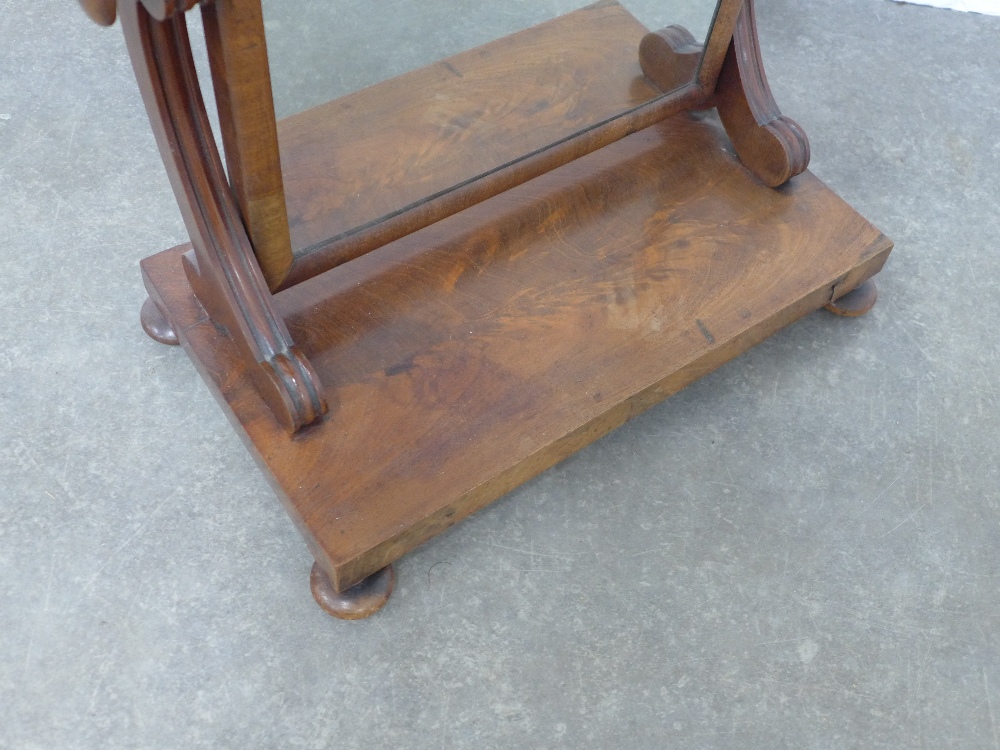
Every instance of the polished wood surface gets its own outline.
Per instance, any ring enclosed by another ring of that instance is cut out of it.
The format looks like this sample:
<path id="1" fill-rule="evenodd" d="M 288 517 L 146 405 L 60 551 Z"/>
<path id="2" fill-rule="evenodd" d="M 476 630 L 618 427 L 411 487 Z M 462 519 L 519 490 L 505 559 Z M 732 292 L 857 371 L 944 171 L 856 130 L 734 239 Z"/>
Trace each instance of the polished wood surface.
<path id="1" fill-rule="evenodd" d="M 662 95 L 649 98 L 649 81 L 636 76 L 636 52 L 645 29 L 614 0 L 602 2 L 280 122 L 279 132 L 296 259 L 282 287 L 286 288 L 425 227 L 684 110 L 704 108 L 710 100 L 739 21 L 749 25 L 742 0 L 720 0 L 701 55 L 683 58 L 683 65 L 670 76 L 660 76 Z M 349 204 L 378 195 L 388 198 L 377 210 L 352 211 Z M 441 102 L 447 102 L 451 117 L 441 119 Z M 583 128 L 568 135 L 567 122 Z M 420 165 L 419 170 L 400 170 L 402 165 Z M 293 185 L 300 175 L 306 175 L 305 185 Z"/>
<path id="2" fill-rule="evenodd" d="M 751 0 L 721 0 L 704 52 L 678 28 L 649 35 L 615 2 L 605 2 L 302 115 L 303 130 L 278 125 L 281 148 L 301 137 L 302 152 L 287 161 L 275 182 L 274 133 L 256 121 L 270 105 L 270 93 L 252 82 L 267 71 L 259 13 L 231 0 L 218 0 L 204 12 L 226 148 L 235 165 L 227 177 L 209 127 L 182 13 L 195 0 L 120 0 L 117 6 L 144 101 L 192 242 L 146 259 L 141 266 L 149 296 L 141 315 L 144 330 L 159 341 L 182 343 L 277 490 L 316 558 L 311 587 L 319 604 L 337 617 L 366 617 L 385 604 L 394 586 L 391 563 L 401 555 L 807 313 L 824 306 L 840 314 L 861 314 L 875 303 L 873 276 L 891 251 L 891 242 L 809 173 L 806 135 L 775 104 L 763 72 Z M 288 238 L 339 232 L 287 266 L 288 255 L 254 254 L 284 189 L 293 223 Z M 549 56 L 577 77 L 544 95 L 524 66 L 550 72 Z M 583 123 L 581 133 L 550 141 L 568 121 Z M 108 21 L 108 4 L 83 3 L 98 21 Z M 676 112 L 715 103 L 720 117 Z M 680 87 L 660 97 L 655 83 Z"/>
<path id="3" fill-rule="evenodd" d="M 798 318 L 877 273 L 892 247 L 886 238 L 807 172 L 794 179 L 780 192 L 764 187 L 728 153 L 728 141 L 715 121 L 683 115 L 634 135 L 467 211 L 277 295 L 276 303 L 300 347 L 318 370 L 332 409 L 325 420 L 292 439 L 281 428 L 251 385 L 229 339 L 200 310 L 180 269 L 180 250 L 169 251 L 143 261 L 146 283 L 161 296 L 184 344 L 268 473 L 336 591 L 348 588 L 422 542 Z"/>
<path id="4" fill-rule="evenodd" d="M 643 29 L 619 4 L 608 0 L 445 61 L 450 88 L 447 96 L 432 87 L 413 85 L 436 69 L 434 66 L 366 90 L 367 100 L 355 101 L 347 110 L 366 109 L 367 118 L 322 136 L 326 150 L 337 143 L 347 144 L 342 155 L 362 153 L 368 161 L 388 171 L 389 180 L 367 195 L 404 194 L 411 185 L 378 158 L 386 152 L 386 142 L 365 143 L 365 134 L 390 126 L 389 136 L 422 122 L 418 103 L 400 95 L 417 90 L 432 112 L 447 100 L 452 133 L 432 129 L 407 143 L 405 154 L 431 154 L 415 179 L 445 173 L 449 187 L 342 237 L 302 258 L 289 269 L 286 247 L 274 256 L 258 253 L 247 231 L 257 231 L 262 251 L 272 247 L 265 239 L 272 228 L 284 231 L 280 213 L 267 209 L 281 203 L 282 184 L 272 150 L 275 139 L 270 123 L 274 112 L 266 79 L 255 87 L 254 80 L 267 76 L 266 52 L 259 3 L 235 5 L 222 0 L 204 11 L 215 85 L 224 124 L 222 136 L 233 162 L 228 174 L 223 170 L 208 123 L 182 12 L 191 2 L 170 5 L 173 15 L 157 22 L 147 9 L 151 0 L 129 0 L 121 5 L 126 36 L 149 115 L 193 244 L 185 270 L 201 303 L 215 320 L 230 330 L 247 361 L 256 364 L 248 370 L 277 418 L 293 433 L 321 419 L 327 408 L 318 375 L 275 311 L 269 290 L 310 278 L 335 265 L 353 259 L 660 119 L 667 111 L 706 104 L 708 93 L 692 82 L 656 99 L 656 88 L 648 80 L 635 76 L 636 60 L 631 55 Z M 779 114 L 764 80 L 750 0 L 736 14 L 737 2 L 721 0 L 707 49 L 716 49 L 720 31 L 734 16 L 735 29 L 716 97 L 724 121 L 744 162 L 769 185 L 770 151 L 762 157 L 774 139 L 758 138 L 798 128 Z M 587 50 L 579 59 L 568 57 L 583 73 L 569 76 L 573 83 L 550 101 L 551 87 L 531 96 L 527 113 L 511 107 L 510 130 L 473 137 L 490 103 L 521 80 L 540 80 L 525 73 L 526 61 L 538 58 L 542 79 L 559 81 L 567 78 L 547 62 L 554 51 Z M 557 122 L 563 127 L 570 111 L 579 122 L 596 124 L 552 146 L 553 132 L 544 132 L 543 145 L 485 176 L 452 185 L 458 173 L 440 168 L 443 163 L 477 174 L 482 152 L 516 142 L 515 154 L 532 144 L 517 141 L 516 133 L 539 130 L 539 123 Z M 652 61 L 641 62 L 664 87 L 693 77 L 696 53 L 657 55 L 663 32 L 644 36 L 653 46 Z M 631 98 L 652 98 L 619 116 L 617 108 L 609 115 L 607 101 L 620 101 L 624 90 Z M 777 150 L 795 167 L 784 169 L 782 180 L 806 164 L 780 142 Z M 666 41 L 678 48 L 695 46 L 687 33 L 675 29 Z M 319 158 L 294 161 L 291 166 L 305 172 Z M 465 97 L 453 97 L 456 77 L 467 87 Z M 650 45 L 641 42 L 638 56 L 650 58 Z M 697 76 L 703 80 L 707 52 Z"/>
<path id="5" fill-rule="evenodd" d="M 661 95 L 661 91 L 643 77 L 635 54 L 646 29 L 617 2 L 604 1 L 282 120 L 278 128 L 294 248 L 302 250 L 418 202 Z"/>
<path id="6" fill-rule="evenodd" d="M 202 15 L 228 175 L 251 245 L 269 287 L 274 290 L 284 281 L 293 260 L 279 154 L 275 115 L 269 75 L 267 51 L 262 12 L 259 3 L 239 0 L 214 0 L 202 5 Z"/>

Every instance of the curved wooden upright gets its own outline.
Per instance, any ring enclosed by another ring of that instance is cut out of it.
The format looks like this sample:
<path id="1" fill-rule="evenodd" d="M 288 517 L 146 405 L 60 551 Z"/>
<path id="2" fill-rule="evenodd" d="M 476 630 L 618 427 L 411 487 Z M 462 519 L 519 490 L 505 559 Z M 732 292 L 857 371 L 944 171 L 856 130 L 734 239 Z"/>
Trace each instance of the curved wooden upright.
<path id="1" fill-rule="evenodd" d="M 185 257 L 185 268 L 195 295 L 215 322 L 225 327 L 247 363 L 246 371 L 277 419 L 292 433 L 320 419 L 327 409 L 321 383 L 309 362 L 295 346 L 282 319 L 274 312 L 272 296 L 258 263 L 225 174 L 208 121 L 192 57 L 183 11 L 190 3 L 178 5 L 150 2 L 154 9 L 164 13 L 162 20 L 153 16 L 144 3 L 127 0 L 118 5 L 127 44 L 156 138 L 194 248 Z"/>
<path id="2" fill-rule="evenodd" d="M 728 135 L 742 162 L 769 187 L 778 187 L 807 168 L 810 156 L 809 142 L 802 128 L 793 120 L 781 114 L 772 94 L 765 75 L 758 38 L 753 0 L 745 0 L 715 91 L 715 103 Z"/>
<path id="3" fill-rule="evenodd" d="M 699 82 L 713 88 L 707 104 L 716 106 L 727 133 L 741 161 L 766 185 L 776 188 L 807 168 L 810 154 L 808 138 L 800 126 L 793 120 L 781 114 L 771 92 L 764 70 L 757 33 L 754 0 L 744 0 L 738 11 L 726 54 L 716 77 L 699 76 Z M 670 26 L 645 35 L 639 50 L 640 64 L 645 75 L 663 91 L 673 90 L 681 82 L 690 80 L 700 64 L 702 73 L 712 61 L 701 44 L 682 26 Z"/>

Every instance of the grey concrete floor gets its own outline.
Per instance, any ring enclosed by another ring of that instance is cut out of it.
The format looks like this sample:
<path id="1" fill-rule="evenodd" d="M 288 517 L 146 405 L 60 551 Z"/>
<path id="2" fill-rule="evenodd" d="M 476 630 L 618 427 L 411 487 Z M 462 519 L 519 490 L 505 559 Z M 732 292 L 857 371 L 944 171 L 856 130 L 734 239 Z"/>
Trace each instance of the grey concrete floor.
<path id="1" fill-rule="evenodd" d="M 311 556 L 183 352 L 155 345 L 138 329 L 139 258 L 185 239 L 117 31 L 92 27 L 69 1 L 0 2 L 0 747 L 5 748 L 909 748 L 1000 748 L 1000 494 L 998 477 L 1000 204 L 1000 19 L 872 0 L 760 0 L 760 24 L 769 76 L 783 110 L 802 124 L 813 142 L 813 170 L 898 243 L 880 279 L 880 303 L 866 318 L 808 317 L 398 562 L 398 590 L 383 612 L 360 624 L 335 621 L 316 608 L 306 585 Z"/>

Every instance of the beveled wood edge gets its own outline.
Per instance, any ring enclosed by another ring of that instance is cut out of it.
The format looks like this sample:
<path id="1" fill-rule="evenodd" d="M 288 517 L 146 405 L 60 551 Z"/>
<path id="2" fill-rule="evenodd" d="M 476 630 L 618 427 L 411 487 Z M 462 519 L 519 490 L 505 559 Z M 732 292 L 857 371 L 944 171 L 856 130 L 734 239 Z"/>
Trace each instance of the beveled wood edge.
<path id="1" fill-rule="evenodd" d="M 194 249 L 184 256 L 184 267 L 196 296 L 217 323 L 226 326 L 248 364 L 248 370 L 260 394 L 277 418 L 292 432 L 321 418 L 327 409 L 322 387 L 311 365 L 295 347 L 283 320 L 275 313 L 272 297 L 253 252 L 226 178 L 207 117 L 190 48 L 184 14 L 179 12 L 162 21 L 155 20 L 138 0 L 121 0 L 118 6 L 126 41 L 157 142 Z"/>

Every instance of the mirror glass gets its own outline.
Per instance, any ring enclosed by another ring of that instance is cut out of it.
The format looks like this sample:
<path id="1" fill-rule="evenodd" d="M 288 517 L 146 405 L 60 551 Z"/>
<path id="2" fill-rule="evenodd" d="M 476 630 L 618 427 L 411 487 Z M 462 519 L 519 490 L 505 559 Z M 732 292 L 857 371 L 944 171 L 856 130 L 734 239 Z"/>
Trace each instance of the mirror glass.
<path id="1" fill-rule="evenodd" d="M 422 202 L 668 93 L 644 77 L 639 64 L 639 44 L 648 29 L 684 26 L 689 60 L 678 85 L 692 81 L 697 69 L 698 45 L 704 42 L 716 9 L 716 0 L 608 0 L 585 6 L 571 0 L 263 0 L 262 4 L 293 249 L 300 256 L 329 245 L 345 235 L 376 224 Z"/>

